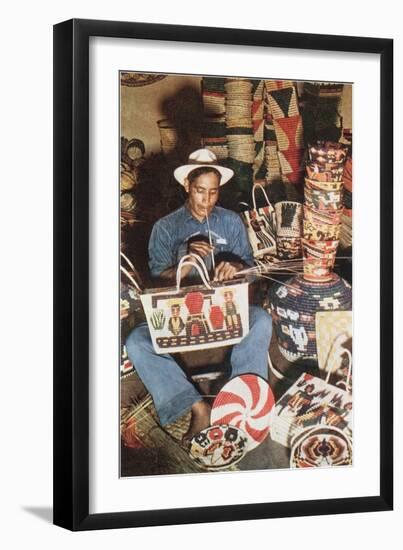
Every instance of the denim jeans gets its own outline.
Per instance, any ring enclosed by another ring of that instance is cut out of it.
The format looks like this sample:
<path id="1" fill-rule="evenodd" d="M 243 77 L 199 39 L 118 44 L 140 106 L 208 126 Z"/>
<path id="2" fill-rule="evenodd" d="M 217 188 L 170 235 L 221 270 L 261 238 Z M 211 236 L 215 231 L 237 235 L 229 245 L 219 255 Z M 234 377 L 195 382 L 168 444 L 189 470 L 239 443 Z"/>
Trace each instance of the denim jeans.
<path id="1" fill-rule="evenodd" d="M 161 424 L 165 425 L 175 421 L 190 409 L 194 403 L 203 399 L 192 383 L 170 354 L 157 354 L 154 350 L 147 324 L 141 324 L 134 329 L 127 338 L 126 345 L 128 355 L 142 381 L 152 396 Z M 270 315 L 260 307 L 249 306 L 249 333 L 243 338 L 241 342 L 233 346 L 230 359 L 232 369 L 231 378 L 243 374 L 252 373 L 267 379 L 267 374 L 268 363 L 267 356 L 272 330 L 272 323 Z"/>

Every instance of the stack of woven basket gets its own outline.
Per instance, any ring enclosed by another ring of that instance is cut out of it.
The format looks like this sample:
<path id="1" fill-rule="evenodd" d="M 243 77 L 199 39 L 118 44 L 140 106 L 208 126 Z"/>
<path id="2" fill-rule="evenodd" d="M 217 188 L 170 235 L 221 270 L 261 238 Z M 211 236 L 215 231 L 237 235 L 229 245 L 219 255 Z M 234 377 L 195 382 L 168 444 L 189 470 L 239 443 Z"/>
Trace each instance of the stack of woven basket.
<path id="1" fill-rule="evenodd" d="M 302 242 L 304 261 L 304 278 L 310 281 L 325 282 L 331 279 L 331 273 L 333 269 L 339 241 L 341 215 L 343 210 L 343 171 L 348 149 L 345 144 L 319 141 L 308 148 L 309 159 L 307 163 L 304 193 L 305 200 L 304 209 L 304 238 Z"/>
<path id="2" fill-rule="evenodd" d="M 269 294 L 270 309 L 280 351 L 290 361 L 305 358 L 317 359 L 315 315 L 318 311 L 341 310 L 350 310 L 352 301 L 351 286 L 332 271 L 339 242 L 340 219 L 343 208 L 343 170 L 348 147 L 340 143 L 318 142 L 308 148 L 309 159 L 307 163 L 307 176 L 305 180 L 304 237 L 302 241 L 304 274 L 296 276 L 283 284 L 272 287 Z"/>
<path id="3" fill-rule="evenodd" d="M 253 80 L 252 83 L 253 87 L 252 94 L 252 122 L 255 147 L 255 157 L 253 165 L 253 173 L 254 183 L 258 183 L 266 185 L 265 146 L 264 135 L 264 129 L 265 125 L 264 114 L 265 107 L 264 98 L 264 88 L 265 90 L 264 80 Z"/>
<path id="4" fill-rule="evenodd" d="M 204 115 L 202 137 L 204 147 L 212 151 L 216 156 L 219 161 L 228 158 L 228 149 L 226 133 L 225 110 L 225 95 L 224 78 L 215 78 L 210 77 L 202 79 L 202 98 Z"/>
<path id="5" fill-rule="evenodd" d="M 350 156 L 345 163 L 343 174 L 344 196 L 344 209 L 341 218 L 340 245 L 345 249 L 352 246 L 352 160 Z"/>
<path id="6" fill-rule="evenodd" d="M 120 213 L 121 227 L 123 231 L 122 236 L 126 235 L 127 230 L 132 227 L 136 220 L 136 188 L 138 184 L 139 176 L 139 167 L 144 160 L 145 148 L 144 143 L 140 140 L 136 138 L 129 140 L 122 136 L 121 141 L 121 158 L 120 181 Z"/>
<path id="7" fill-rule="evenodd" d="M 226 97 L 226 115 L 227 137 L 230 157 L 241 162 L 249 164 L 253 164 L 255 156 L 255 152 L 252 121 L 252 81 L 244 79 L 226 79 L 225 85 Z"/>
<path id="8" fill-rule="evenodd" d="M 266 126 L 270 133 L 271 120 L 272 122 L 274 133 L 274 140 L 268 136 L 266 160 L 269 173 L 268 177 L 272 182 L 277 176 L 277 164 L 274 156 L 278 156 L 279 166 L 282 183 L 301 184 L 303 177 L 303 159 L 304 151 L 302 118 L 299 112 L 297 89 L 291 81 L 267 81 L 265 83 L 265 98 L 267 113 Z"/>
<path id="9" fill-rule="evenodd" d="M 237 188 L 239 192 L 249 194 L 253 183 L 253 165 L 255 158 L 255 145 L 252 121 L 252 95 L 253 85 L 251 80 L 236 78 L 227 78 L 225 81 L 225 89 L 226 97 L 225 102 L 226 134 L 228 146 L 228 166 L 234 170 Z"/>
<path id="10" fill-rule="evenodd" d="M 310 143 L 317 139 L 328 139 L 336 141 L 340 140 L 342 129 L 342 120 L 340 115 L 341 111 L 342 99 L 344 85 L 339 83 L 321 82 L 304 82 L 302 98 L 304 104 L 304 108 L 302 112 L 304 128 L 304 135 L 306 143 Z"/>
<path id="11" fill-rule="evenodd" d="M 203 146 L 213 152 L 218 160 L 223 160 L 228 158 L 228 149 L 226 133 L 225 114 L 221 115 L 213 115 L 207 116 L 205 115 L 203 123 Z"/>
<path id="12" fill-rule="evenodd" d="M 264 160 L 266 171 L 266 180 L 268 184 L 281 181 L 281 176 L 280 165 L 278 157 L 278 149 L 273 120 L 271 113 L 266 108 L 265 112 L 264 127 Z"/>
<path id="13" fill-rule="evenodd" d="M 179 162 L 178 152 L 179 144 L 179 133 L 178 129 L 173 121 L 168 119 L 162 119 L 157 121 L 157 125 L 159 130 L 160 136 L 160 141 L 162 153 L 164 154 L 165 158 L 174 162 Z"/>
<path id="14" fill-rule="evenodd" d="M 204 115 L 207 116 L 223 115 L 225 112 L 225 78 L 205 77 L 202 80 L 202 96 Z"/>

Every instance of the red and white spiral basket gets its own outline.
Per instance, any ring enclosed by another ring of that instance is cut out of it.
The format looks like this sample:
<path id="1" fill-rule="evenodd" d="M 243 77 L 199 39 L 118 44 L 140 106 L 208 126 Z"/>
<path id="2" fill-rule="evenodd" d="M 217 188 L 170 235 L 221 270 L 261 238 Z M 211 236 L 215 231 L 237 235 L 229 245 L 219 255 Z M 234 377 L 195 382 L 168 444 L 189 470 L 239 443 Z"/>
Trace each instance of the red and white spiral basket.
<path id="1" fill-rule="evenodd" d="M 269 433 L 271 422 L 271 412 L 275 402 L 273 393 L 268 383 L 262 378 L 253 374 L 245 374 L 234 378 L 227 383 L 218 394 L 214 401 L 211 413 L 211 424 L 228 424 L 242 430 L 248 438 L 248 446 L 247 451 L 250 451 L 262 443 Z"/>

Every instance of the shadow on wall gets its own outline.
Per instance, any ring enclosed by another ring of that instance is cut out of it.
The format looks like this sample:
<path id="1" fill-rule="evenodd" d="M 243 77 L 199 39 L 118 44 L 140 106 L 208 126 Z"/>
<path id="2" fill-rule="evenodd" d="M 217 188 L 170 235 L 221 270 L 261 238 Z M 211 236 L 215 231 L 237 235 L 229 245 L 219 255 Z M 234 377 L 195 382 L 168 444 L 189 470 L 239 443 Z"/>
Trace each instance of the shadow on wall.
<path id="1" fill-rule="evenodd" d="M 164 98 L 161 102 L 160 109 L 163 114 L 163 119 L 158 122 L 161 139 L 161 148 L 168 161 L 174 168 L 186 162 L 188 157 L 191 152 L 201 147 L 201 138 L 203 119 L 203 106 L 201 97 L 201 93 L 197 93 L 193 87 L 185 86 L 172 96 Z"/>
<path id="2" fill-rule="evenodd" d="M 143 278 L 148 279 L 148 243 L 153 225 L 157 220 L 181 206 L 186 201 L 186 194 L 183 189 L 174 178 L 173 173 L 176 167 L 187 162 L 188 157 L 191 152 L 201 147 L 201 134 L 203 119 L 203 107 L 200 94 L 191 87 L 185 86 L 174 94 L 165 98 L 161 101 L 160 108 L 163 118 L 157 122 L 159 128 L 161 140 L 161 153 L 147 155 L 147 149 L 144 159 L 138 167 L 138 181 L 135 192 L 137 217 L 142 221 L 135 226 L 130 236 L 127 251 L 130 257 L 135 259 L 136 267 L 140 272 Z M 139 128 L 138 136 L 142 134 Z"/>
<path id="3" fill-rule="evenodd" d="M 185 197 L 182 187 L 177 183 L 173 175 L 175 168 L 187 162 L 188 157 L 191 152 L 201 147 L 201 132 L 203 120 L 203 109 L 201 97 L 192 87 L 185 86 L 174 94 L 163 99 L 160 105 L 160 111 L 164 115 L 160 121 L 156 121 L 159 127 L 161 140 L 161 153 L 147 155 L 147 150 L 144 160 L 139 168 L 139 181 L 136 191 L 137 206 L 142 218 L 148 224 L 152 224 L 160 218 L 183 204 Z"/>

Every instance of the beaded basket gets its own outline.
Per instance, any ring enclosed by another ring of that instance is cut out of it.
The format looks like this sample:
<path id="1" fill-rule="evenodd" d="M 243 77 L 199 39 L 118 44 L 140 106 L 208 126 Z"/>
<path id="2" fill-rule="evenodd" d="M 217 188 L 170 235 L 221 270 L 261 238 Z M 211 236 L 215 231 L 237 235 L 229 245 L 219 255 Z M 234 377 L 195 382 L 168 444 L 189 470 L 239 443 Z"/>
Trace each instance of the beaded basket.
<path id="1" fill-rule="evenodd" d="M 315 319 L 315 313 L 319 311 L 352 310 L 352 289 L 348 282 L 333 273 L 330 280 L 326 282 L 308 282 L 300 275 L 291 278 L 284 284 L 276 284 L 269 290 L 269 306 L 280 351 L 287 360 L 293 362 L 299 359 L 317 359 L 317 353 Z"/>

